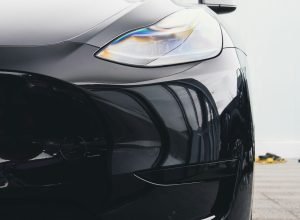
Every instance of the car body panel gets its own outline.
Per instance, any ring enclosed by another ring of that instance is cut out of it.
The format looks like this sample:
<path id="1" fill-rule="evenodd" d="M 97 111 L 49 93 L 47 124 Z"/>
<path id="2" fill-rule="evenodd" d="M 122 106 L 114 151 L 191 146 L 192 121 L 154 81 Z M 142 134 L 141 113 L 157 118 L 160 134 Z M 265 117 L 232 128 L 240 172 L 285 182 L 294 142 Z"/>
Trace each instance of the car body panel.
<path id="1" fill-rule="evenodd" d="M 106 7 L 104 9 L 102 2 L 93 0 L 75 2 L 68 0 L 56 1 L 58 0 L 44 2 L 33 0 L 19 1 L 21 0 L 15 0 L 11 1 L 7 1 L 1 6 L 0 26 L 3 33 L 0 41 L 0 45 L 23 45 L 32 46 L 53 44 L 65 41 L 81 34 L 91 29 L 100 23 L 119 13 L 123 10 L 129 10 L 138 5 L 132 4 L 124 0 L 116 0 L 107 2 Z"/>
<path id="2" fill-rule="evenodd" d="M 123 219 L 224 220 L 249 220 L 251 215 L 254 150 L 254 137 L 247 78 L 246 55 L 234 46 L 227 32 L 223 29 L 224 49 L 220 55 L 212 59 L 164 67 L 148 68 L 127 66 L 98 59 L 94 55 L 102 46 L 124 32 L 150 24 L 181 8 L 170 1 L 150 1 L 143 3 L 136 3 L 127 11 L 120 12 L 119 16 L 107 20 L 77 38 L 50 45 L 18 45 L 1 47 L 0 53 L 0 209 L 3 217 L 8 220 L 21 219 L 71 219 L 112 220 Z M 147 15 L 137 21 L 133 20 L 150 8 L 155 8 L 155 13 Z M 156 8 L 161 3 L 171 7 Z"/>

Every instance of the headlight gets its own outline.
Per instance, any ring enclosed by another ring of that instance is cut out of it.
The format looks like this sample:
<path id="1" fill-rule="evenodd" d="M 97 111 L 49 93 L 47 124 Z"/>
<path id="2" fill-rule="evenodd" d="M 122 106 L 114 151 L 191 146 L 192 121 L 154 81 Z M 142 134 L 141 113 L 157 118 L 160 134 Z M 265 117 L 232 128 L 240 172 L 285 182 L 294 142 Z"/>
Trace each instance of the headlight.
<path id="1" fill-rule="evenodd" d="M 163 19 L 157 23 L 151 26 L 137 30 L 132 31 L 112 41 L 110 44 L 99 51 L 96 56 L 103 59 L 120 63 L 138 66 L 160 66 L 184 63 L 203 60 L 215 57 L 222 51 L 222 35 L 219 23 L 201 7 L 193 9 L 184 9 L 169 16 Z"/>

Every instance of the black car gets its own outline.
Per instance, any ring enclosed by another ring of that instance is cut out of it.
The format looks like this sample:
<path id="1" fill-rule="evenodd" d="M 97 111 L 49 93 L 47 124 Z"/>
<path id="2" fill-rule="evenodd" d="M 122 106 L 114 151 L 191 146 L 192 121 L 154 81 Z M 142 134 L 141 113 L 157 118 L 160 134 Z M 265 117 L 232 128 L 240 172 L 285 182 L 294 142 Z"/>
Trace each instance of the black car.
<path id="1" fill-rule="evenodd" d="M 169 0 L 134 1 L 116 0 L 105 1 L 97 0 L 75 1 L 71 0 L 9 0 L 1 3 L 0 15 L 0 220 L 35 220 L 39 219 L 64 220 L 78 219 L 87 220 L 248 220 L 251 216 L 254 146 L 253 128 L 247 80 L 246 54 L 233 44 L 217 14 L 233 11 L 236 7 L 223 0 L 208 0 L 196 5 L 185 5 Z"/>

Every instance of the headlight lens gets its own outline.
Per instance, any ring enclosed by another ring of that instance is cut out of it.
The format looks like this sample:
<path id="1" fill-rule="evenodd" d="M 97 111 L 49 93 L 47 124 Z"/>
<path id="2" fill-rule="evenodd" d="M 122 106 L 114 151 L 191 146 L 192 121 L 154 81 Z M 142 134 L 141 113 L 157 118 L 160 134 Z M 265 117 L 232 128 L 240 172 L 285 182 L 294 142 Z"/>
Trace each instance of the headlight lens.
<path id="1" fill-rule="evenodd" d="M 140 66 L 160 66 L 184 63 L 203 60 L 217 56 L 222 51 L 222 35 L 219 23 L 209 14 L 202 8 L 200 7 L 195 9 L 185 9 L 175 13 L 165 18 L 152 26 L 133 31 L 130 32 L 114 40 L 107 46 L 98 52 L 96 56 L 103 59 L 125 64 Z"/>

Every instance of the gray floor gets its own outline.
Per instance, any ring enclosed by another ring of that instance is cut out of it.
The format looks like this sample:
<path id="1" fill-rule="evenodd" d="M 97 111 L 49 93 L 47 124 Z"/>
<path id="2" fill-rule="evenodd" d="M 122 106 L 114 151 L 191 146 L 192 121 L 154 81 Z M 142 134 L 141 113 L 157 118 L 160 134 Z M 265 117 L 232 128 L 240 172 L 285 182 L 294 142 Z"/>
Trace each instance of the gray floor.
<path id="1" fill-rule="evenodd" d="M 300 220 L 300 163 L 296 160 L 289 160 L 286 164 L 268 165 L 260 165 L 256 164 L 255 171 L 254 203 L 253 204 L 253 220 Z"/>

